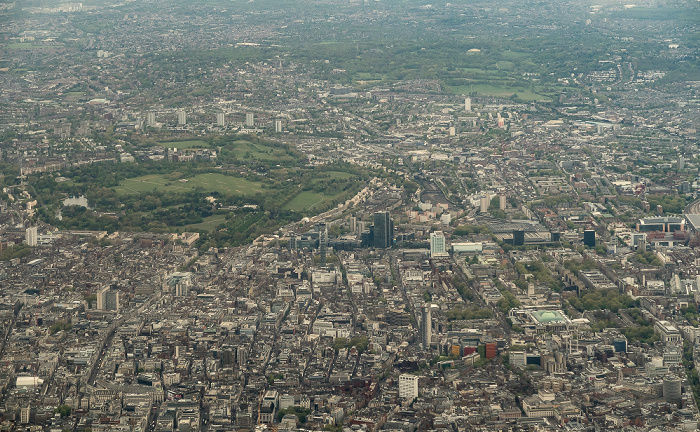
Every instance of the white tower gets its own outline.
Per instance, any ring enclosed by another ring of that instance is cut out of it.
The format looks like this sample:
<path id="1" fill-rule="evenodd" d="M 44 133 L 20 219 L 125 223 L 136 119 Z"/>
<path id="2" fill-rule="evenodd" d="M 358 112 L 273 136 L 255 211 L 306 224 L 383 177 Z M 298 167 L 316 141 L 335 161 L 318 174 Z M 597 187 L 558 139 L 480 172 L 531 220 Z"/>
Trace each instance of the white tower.
<path id="1" fill-rule="evenodd" d="M 480 212 L 483 213 L 487 213 L 490 206 L 490 198 L 488 195 L 484 195 L 480 197 Z"/>
<path id="2" fill-rule="evenodd" d="M 253 127 L 255 126 L 254 113 L 247 113 L 246 116 L 246 127 Z"/>
<path id="3" fill-rule="evenodd" d="M 407 374 L 401 374 L 399 377 L 399 397 L 402 399 L 407 399 L 412 401 L 418 397 L 418 383 L 419 377 L 415 375 Z"/>
<path id="4" fill-rule="evenodd" d="M 422 346 L 424 350 L 429 350 L 432 336 L 432 318 L 431 311 L 432 303 L 425 303 L 421 308 L 421 334 Z"/>
<path id="5" fill-rule="evenodd" d="M 445 237 L 442 231 L 437 231 L 430 234 L 430 251 L 431 257 L 438 257 L 447 255 L 446 248 L 446 242 Z"/>
<path id="6" fill-rule="evenodd" d="M 178 125 L 186 125 L 186 112 L 184 111 L 178 111 L 177 116 Z"/>
<path id="7" fill-rule="evenodd" d="M 223 113 L 217 113 L 216 118 L 217 126 L 223 127 L 227 124 L 226 123 L 225 113 L 221 112 Z"/>
<path id="8" fill-rule="evenodd" d="M 471 104 L 471 98 L 467 97 L 469 98 L 465 98 L 465 103 L 464 101 L 465 107 L 465 111 L 470 112 L 471 112 L 472 109 Z"/>
<path id="9" fill-rule="evenodd" d="M 26 235 L 26 243 L 27 245 L 32 247 L 37 246 L 37 241 L 38 235 L 36 226 L 32 227 L 27 228 L 25 233 Z"/>
<path id="10" fill-rule="evenodd" d="M 99 290 L 97 294 L 97 310 L 114 311 L 119 312 L 119 293 L 117 290 L 113 290 L 108 286 Z"/>

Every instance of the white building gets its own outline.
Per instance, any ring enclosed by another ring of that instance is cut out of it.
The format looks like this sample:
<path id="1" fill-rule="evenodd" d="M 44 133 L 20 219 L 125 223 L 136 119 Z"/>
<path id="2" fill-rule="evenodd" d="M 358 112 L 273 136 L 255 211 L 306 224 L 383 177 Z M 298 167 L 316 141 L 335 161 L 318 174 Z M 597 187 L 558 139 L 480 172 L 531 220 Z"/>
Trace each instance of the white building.
<path id="1" fill-rule="evenodd" d="M 192 273 L 188 272 L 175 272 L 166 276 L 163 287 L 165 292 L 170 292 L 175 294 L 175 296 L 181 297 L 185 297 L 189 295 L 190 288 L 192 287 Z"/>
<path id="2" fill-rule="evenodd" d="M 247 113 L 246 116 L 246 127 L 254 127 L 255 125 L 255 118 L 254 113 Z"/>
<path id="3" fill-rule="evenodd" d="M 286 394 L 279 396 L 279 406 L 280 410 L 292 407 L 295 405 L 295 399 L 293 395 Z"/>
<path id="4" fill-rule="evenodd" d="M 20 418 L 21 424 L 27 424 L 30 422 L 31 408 L 30 406 L 26 406 L 21 409 Z"/>
<path id="5" fill-rule="evenodd" d="M 226 123 L 225 113 L 221 112 L 223 113 L 217 113 L 216 118 L 217 126 L 223 127 L 227 124 Z"/>
<path id="6" fill-rule="evenodd" d="M 189 284 L 183 283 L 177 283 L 175 287 L 175 296 L 178 297 L 187 297 L 189 294 Z"/>
<path id="7" fill-rule="evenodd" d="M 186 112 L 184 111 L 178 111 L 177 116 L 178 121 L 178 125 L 186 125 Z"/>
<path id="8" fill-rule="evenodd" d="M 37 245 L 38 234 L 36 225 L 35 227 L 30 227 L 26 229 L 26 243 L 27 245 L 32 247 Z"/>
<path id="9" fill-rule="evenodd" d="M 483 242 L 468 243 L 470 242 L 465 242 L 463 243 L 452 243 L 452 248 L 454 253 L 481 253 L 483 250 Z"/>
<path id="10" fill-rule="evenodd" d="M 21 376 L 16 378 L 16 388 L 32 388 L 41 387 L 44 381 L 40 378 L 35 376 Z"/>
<path id="11" fill-rule="evenodd" d="M 97 296 L 97 309 L 101 310 L 110 311 L 119 311 L 119 292 L 116 290 L 111 290 L 110 287 L 106 287 L 98 291 Z"/>
<path id="12" fill-rule="evenodd" d="M 484 195 L 480 197 L 480 213 L 484 213 L 488 212 L 490 205 L 490 198 L 488 195 Z"/>
<path id="13" fill-rule="evenodd" d="M 415 400 L 418 396 L 418 385 L 419 377 L 414 375 L 406 374 L 401 374 L 399 377 L 399 397 L 402 399 Z"/>
<path id="14" fill-rule="evenodd" d="M 447 256 L 448 254 L 446 250 L 446 240 L 443 231 L 437 231 L 430 234 L 430 254 L 432 258 L 438 257 Z"/>
<path id="15" fill-rule="evenodd" d="M 424 350 L 429 350 L 432 338 L 432 303 L 425 303 L 421 308 L 421 323 L 420 323 L 422 346 Z"/>
<path id="16" fill-rule="evenodd" d="M 655 330 L 660 336 L 664 343 L 670 343 L 679 344 L 683 341 L 679 330 L 674 327 L 670 322 L 663 320 L 656 321 L 654 326 Z"/>

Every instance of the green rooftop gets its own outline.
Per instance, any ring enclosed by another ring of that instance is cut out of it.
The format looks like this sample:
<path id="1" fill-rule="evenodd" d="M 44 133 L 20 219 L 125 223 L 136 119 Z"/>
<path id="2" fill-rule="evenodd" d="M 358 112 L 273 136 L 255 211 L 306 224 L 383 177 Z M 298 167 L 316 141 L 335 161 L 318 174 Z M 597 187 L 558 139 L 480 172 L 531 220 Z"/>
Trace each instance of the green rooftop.
<path id="1" fill-rule="evenodd" d="M 538 322 L 543 324 L 555 322 L 566 322 L 566 319 L 559 311 L 544 310 L 540 311 L 532 312 L 532 315 Z"/>

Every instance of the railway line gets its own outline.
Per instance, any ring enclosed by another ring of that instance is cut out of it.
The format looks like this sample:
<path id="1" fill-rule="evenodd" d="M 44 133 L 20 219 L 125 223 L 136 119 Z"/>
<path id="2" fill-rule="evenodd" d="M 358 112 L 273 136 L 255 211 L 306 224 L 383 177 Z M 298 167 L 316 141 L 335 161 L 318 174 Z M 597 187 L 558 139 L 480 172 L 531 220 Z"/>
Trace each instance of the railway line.
<path id="1" fill-rule="evenodd" d="M 694 201 L 686 207 L 683 211 L 684 215 L 700 215 L 700 199 L 699 199 L 695 201 Z"/>

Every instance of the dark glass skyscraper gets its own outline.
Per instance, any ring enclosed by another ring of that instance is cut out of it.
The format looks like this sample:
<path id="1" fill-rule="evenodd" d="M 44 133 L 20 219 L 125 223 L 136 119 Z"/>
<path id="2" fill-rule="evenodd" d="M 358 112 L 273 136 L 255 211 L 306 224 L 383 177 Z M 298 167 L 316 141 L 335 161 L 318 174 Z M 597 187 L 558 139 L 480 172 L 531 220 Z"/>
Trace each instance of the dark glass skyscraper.
<path id="1" fill-rule="evenodd" d="M 374 214 L 374 242 L 373 244 L 375 248 L 386 248 L 391 247 L 393 236 L 393 224 L 390 218 L 389 212 L 378 212 Z"/>

